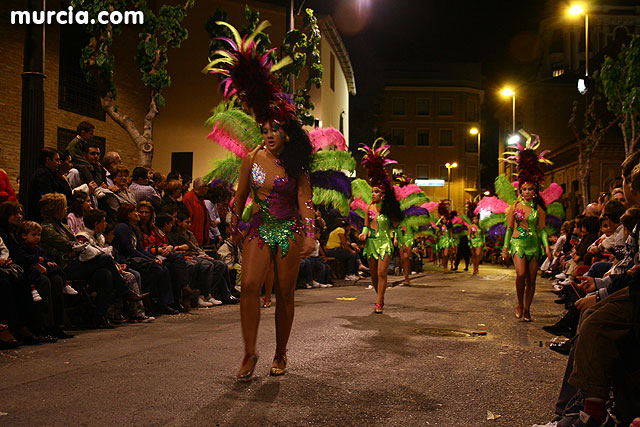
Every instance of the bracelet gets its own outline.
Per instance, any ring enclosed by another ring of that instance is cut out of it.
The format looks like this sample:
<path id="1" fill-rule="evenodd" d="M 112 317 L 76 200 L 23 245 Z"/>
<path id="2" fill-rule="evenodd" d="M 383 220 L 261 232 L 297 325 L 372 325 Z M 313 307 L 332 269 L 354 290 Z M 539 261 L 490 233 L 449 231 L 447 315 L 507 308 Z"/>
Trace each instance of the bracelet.
<path id="1" fill-rule="evenodd" d="M 315 238 L 315 219 L 313 218 L 304 218 L 303 221 L 303 228 L 305 236 L 308 237 Z"/>

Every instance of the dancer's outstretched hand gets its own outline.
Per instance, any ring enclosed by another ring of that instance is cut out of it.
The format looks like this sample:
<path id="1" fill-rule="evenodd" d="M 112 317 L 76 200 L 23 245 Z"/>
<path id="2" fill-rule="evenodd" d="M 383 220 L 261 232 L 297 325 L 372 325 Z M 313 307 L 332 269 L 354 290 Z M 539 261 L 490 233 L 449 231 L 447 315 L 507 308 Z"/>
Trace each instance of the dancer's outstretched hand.
<path id="1" fill-rule="evenodd" d="M 305 236 L 302 246 L 300 249 L 300 254 L 302 257 L 306 257 L 310 255 L 315 249 L 315 239 L 312 237 Z"/>

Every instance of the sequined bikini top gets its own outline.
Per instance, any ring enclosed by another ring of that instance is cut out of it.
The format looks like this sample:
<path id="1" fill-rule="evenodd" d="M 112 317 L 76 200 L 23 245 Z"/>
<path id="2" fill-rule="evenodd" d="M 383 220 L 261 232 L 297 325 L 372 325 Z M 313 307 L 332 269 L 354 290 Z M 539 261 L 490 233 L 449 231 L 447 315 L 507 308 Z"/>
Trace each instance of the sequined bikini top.
<path id="1" fill-rule="evenodd" d="M 298 219 L 300 215 L 297 203 L 297 184 L 296 179 L 291 179 L 285 176 L 276 175 L 271 186 L 271 190 L 267 193 L 266 197 L 261 197 L 261 192 L 263 196 L 265 191 L 259 191 L 265 187 L 268 187 L 267 180 L 267 174 L 261 164 L 254 161 L 251 170 L 250 183 L 255 201 L 261 210 L 265 209 L 277 219 L 286 220 L 293 220 Z"/>

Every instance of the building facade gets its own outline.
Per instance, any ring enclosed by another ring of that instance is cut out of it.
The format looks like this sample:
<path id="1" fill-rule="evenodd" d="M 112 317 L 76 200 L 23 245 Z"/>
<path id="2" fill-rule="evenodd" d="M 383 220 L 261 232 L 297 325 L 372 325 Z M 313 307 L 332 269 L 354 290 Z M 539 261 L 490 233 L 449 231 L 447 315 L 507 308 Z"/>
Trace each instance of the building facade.
<path id="1" fill-rule="evenodd" d="M 426 194 L 433 200 L 451 198 L 454 208 L 463 209 L 465 199 L 473 198 L 479 191 L 478 177 L 479 171 L 478 135 L 470 134 L 470 128 L 478 128 L 482 134 L 480 114 L 485 92 L 481 88 L 480 67 L 476 64 L 451 66 L 446 64 L 432 64 L 424 67 L 427 72 L 425 78 L 418 79 L 407 74 L 394 77 L 388 80 L 384 88 L 384 94 L 379 116 L 379 136 L 383 136 L 392 145 L 391 158 L 399 163 L 393 166 L 393 171 L 402 171 L 411 178 L 423 180 L 444 180 L 443 185 L 422 187 Z M 460 70 L 465 70 L 467 79 L 455 79 L 456 73 L 460 74 Z M 458 165 L 454 168 L 447 168 L 445 163 Z M 455 77 L 446 81 L 443 76 Z"/>
<path id="2" fill-rule="evenodd" d="M 189 37 L 179 49 L 170 49 L 168 69 L 173 84 L 163 92 L 166 101 L 154 123 L 154 150 L 153 169 L 165 173 L 180 168 L 185 174 L 193 177 L 202 176 L 209 171 L 214 160 L 227 156 L 227 152 L 206 138 L 209 131 L 203 124 L 220 100 L 217 78 L 200 72 L 207 63 L 209 39 L 204 24 L 217 8 L 227 10 L 230 21 L 239 28 L 245 24 L 244 11 L 245 3 L 228 0 L 196 2 L 182 24 L 189 32 Z M 75 137 L 77 124 L 85 119 L 96 126 L 94 139 L 102 146 L 102 151 L 116 151 L 121 154 L 124 164 L 131 170 L 138 165 L 138 150 L 128 134 L 101 109 L 96 87 L 87 83 L 79 66 L 81 49 L 89 42 L 79 26 L 51 24 L 45 27 L 45 73 L 44 88 L 45 110 L 45 146 L 62 149 Z M 0 145 L 0 168 L 6 170 L 14 185 L 20 172 L 20 149 L 22 89 L 21 71 L 23 66 L 25 27 L 18 25 L 0 25 L 0 55 L 3 59 L 0 66 L 0 123 L 4 131 Z M 324 71 L 322 89 L 312 89 L 311 95 L 315 106 L 314 114 L 322 126 L 331 126 L 342 130 L 348 140 L 349 94 L 355 94 L 355 82 L 349 56 L 330 17 L 319 17 L 322 39 L 321 54 Z M 114 43 L 117 104 L 120 111 L 130 116 L 140 129 L 150 101 L 149 91 L 140 80 L 140 72 L 133 58 L 138 41 L 137 26 L 127 26 Z M 268 30 L 273 45 L 279 45 L 284 37 L 286 8 L 259 2 L 248 2 L 249 7 L 260 11 L 262 19 L 268 19 L 273 25 Z M 0 1 L 0 14 L 9 22 L 10 11 L 25 9 L 22 0 Z M 61 0 L 49 0 L 46 4 L 48 10 L 61 10 Z"/>

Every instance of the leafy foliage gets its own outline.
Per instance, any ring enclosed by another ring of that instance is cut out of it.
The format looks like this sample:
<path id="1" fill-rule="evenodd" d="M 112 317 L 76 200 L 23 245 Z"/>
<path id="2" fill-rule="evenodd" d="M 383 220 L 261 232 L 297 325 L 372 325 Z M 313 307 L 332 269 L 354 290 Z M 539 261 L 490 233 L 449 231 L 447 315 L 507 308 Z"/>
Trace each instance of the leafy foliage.
<path id="1" fill-rule="evenodd" d="M 640 140 L 640 99 L 640 35 L 634 35 L 628 45 L 624 45 L 616 58 L 606 57 L 601 69 L 594 74 L 594 78 L 606 97 L 608 110 L 619 120 L 618 124 L 622 133 L 625 146 L 625 152 L 627 156 L 637 149 L 638 140 Z"/>

